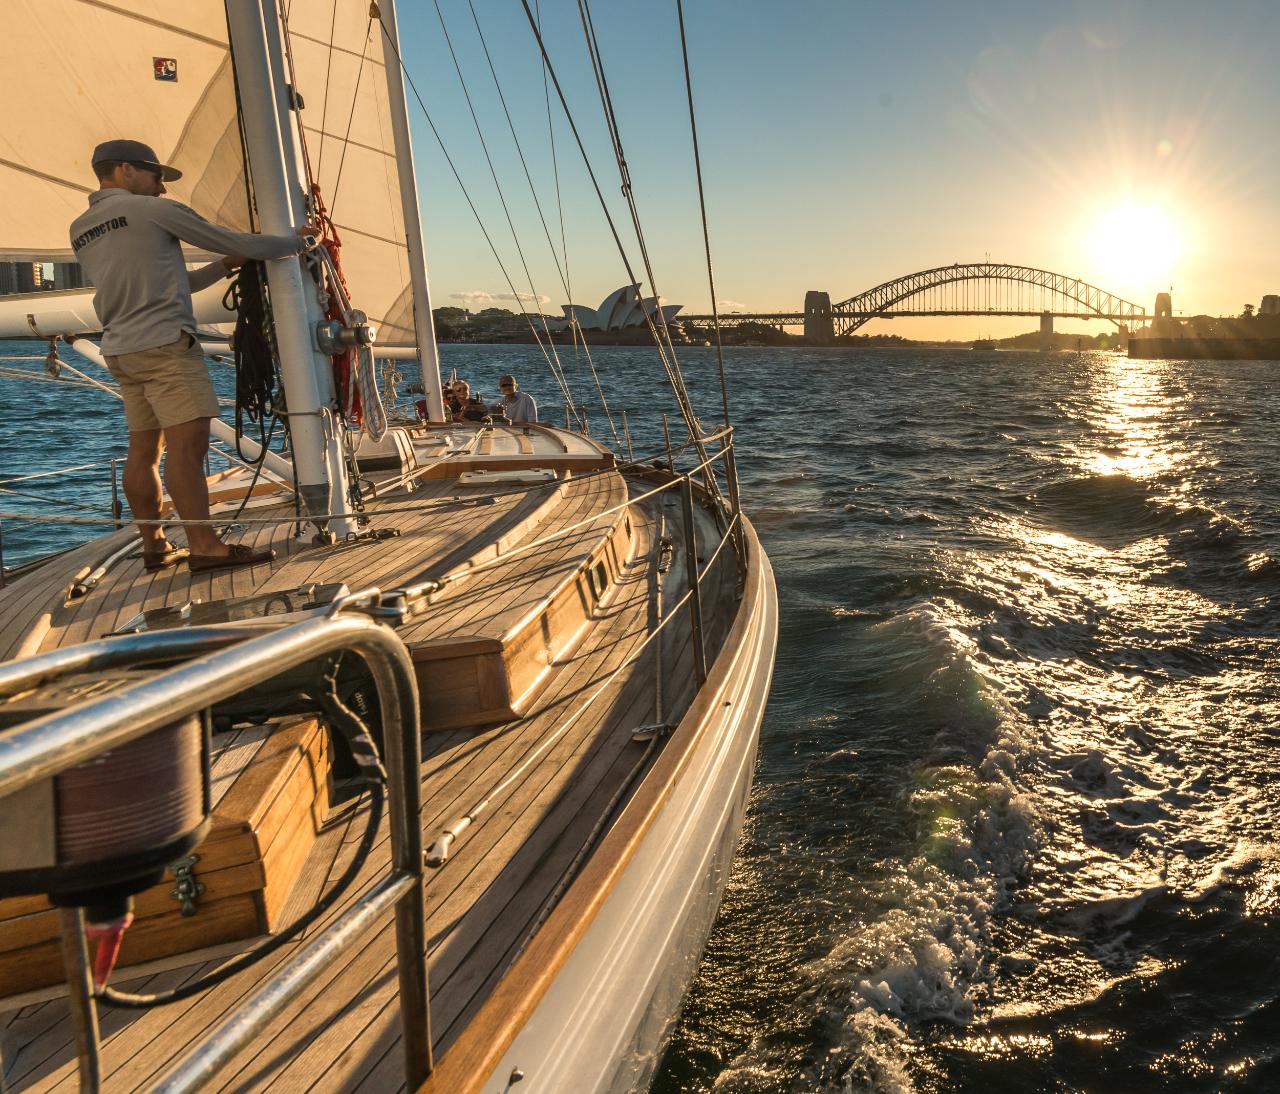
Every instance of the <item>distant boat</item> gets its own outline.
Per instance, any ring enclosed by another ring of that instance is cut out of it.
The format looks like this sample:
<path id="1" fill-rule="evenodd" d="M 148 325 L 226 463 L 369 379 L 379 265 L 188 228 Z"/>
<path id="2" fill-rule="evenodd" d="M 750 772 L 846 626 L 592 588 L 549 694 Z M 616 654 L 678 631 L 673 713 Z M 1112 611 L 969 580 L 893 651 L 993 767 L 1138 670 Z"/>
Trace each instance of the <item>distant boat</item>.
<path id="1" fill-rule="evenodd" d="M 980 338 L 973 341 L 971 345 L 971 349 L 976 351 L 985 350 L 993 350 L 997 348 L 994 340 L 987 338 Z"/>

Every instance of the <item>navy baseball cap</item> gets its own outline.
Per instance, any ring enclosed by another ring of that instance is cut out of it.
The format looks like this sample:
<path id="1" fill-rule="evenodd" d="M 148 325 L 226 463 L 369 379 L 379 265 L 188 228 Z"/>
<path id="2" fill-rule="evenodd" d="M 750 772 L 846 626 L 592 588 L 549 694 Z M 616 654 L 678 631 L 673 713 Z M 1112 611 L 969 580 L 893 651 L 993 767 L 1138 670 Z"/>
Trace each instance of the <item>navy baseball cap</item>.
<path id="1" fill-rule="evenodd" d="M 101 143 L 94 150 L 91 163 L 95 165 L 105 161 L 120 161 L 141 164 L 160 172 L 163 181 L 168 182 L 176 181 L 182 177 L 182 172 L 174 167 L 160 163 L 153 149 L 142 142 L 124 139 L 117 139 Z"/>

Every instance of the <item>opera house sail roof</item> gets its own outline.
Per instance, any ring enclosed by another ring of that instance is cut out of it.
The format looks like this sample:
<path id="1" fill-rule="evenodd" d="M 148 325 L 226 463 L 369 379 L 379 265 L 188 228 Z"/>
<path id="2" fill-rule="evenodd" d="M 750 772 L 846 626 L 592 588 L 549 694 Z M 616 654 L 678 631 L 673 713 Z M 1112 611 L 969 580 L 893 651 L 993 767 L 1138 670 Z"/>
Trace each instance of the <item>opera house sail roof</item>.
<path id="1" fill-rule="evenodd" d="M 660 304 L 656 297 L 641 297 L 639 284 L 624 285 L 608 295 L 596 309 L 577 304 L 562 304 L 566 322 L 576 322 L 581 329 L 605 331 L 616 330 L 644 325 L 646 318 L 655 317 L 659 311 L 668 322 L 683 308 L 678 304 Z"/>

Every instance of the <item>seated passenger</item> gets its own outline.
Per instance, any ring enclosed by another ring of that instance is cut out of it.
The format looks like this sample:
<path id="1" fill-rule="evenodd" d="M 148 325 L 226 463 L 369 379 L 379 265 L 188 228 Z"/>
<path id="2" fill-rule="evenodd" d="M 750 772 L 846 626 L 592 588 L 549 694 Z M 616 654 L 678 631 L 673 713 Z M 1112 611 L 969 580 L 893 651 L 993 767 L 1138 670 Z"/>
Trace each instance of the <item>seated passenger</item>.
<path id="1" fill-rule="evenodd" d="M 462 416 L 463 409 L 470 396 L 469 385 L 467 381 L 455 380 L 445 386 L 444 393 L 445 408 L 449 415 L 451 420 L 456 422 L 464 420 Z"/>
<path id="2" fill-rule="evenodd" d="M 509 373 L 499 378 L 500 395 L 499 406 L 512 423 L 538 422 L 536 402 L 528 392 L 520 391 L 515 377 Z"/>

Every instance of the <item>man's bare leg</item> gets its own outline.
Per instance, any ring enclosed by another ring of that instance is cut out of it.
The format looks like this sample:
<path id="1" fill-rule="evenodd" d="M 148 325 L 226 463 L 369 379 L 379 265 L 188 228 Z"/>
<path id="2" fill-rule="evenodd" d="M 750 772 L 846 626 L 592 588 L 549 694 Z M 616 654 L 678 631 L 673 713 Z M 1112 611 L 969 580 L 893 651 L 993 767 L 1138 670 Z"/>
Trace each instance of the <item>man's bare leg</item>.
<path id="1" fill-rule="evenodd" d="M 179 515 L 185 521 L 207 521 L 210 517 L 208 486 L 205 471 L 205 461 L 208 450 L 210 418 L 196 419 L 163 429 L 167 451 L 164 476 L 165 485 Z M 185 524 L 191 554 L 201 556 L 227 556 L 230 549 L 219 540 L 210 524 Z"/>
<path id="2" fill-rule="evenodd" d="M 161 514 L 162 493 L 158 467 L 165 443 L 160 429 L 150 429 L 129 433 L 129 442 L 123 476 L 123 490 L 136 521 L 158 520 Z M 167 545 L 162 528 L 155 524 L 140 524 L 139 529 L 144 549 L 149 555 L 162 553 Z"/>

